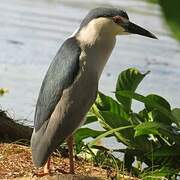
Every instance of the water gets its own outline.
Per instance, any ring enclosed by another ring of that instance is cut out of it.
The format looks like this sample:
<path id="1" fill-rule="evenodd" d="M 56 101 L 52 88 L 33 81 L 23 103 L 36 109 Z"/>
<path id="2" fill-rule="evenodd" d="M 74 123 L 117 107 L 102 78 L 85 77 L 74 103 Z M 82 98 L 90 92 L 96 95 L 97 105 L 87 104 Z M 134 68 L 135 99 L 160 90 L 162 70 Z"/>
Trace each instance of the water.
<path id="1" fill-rule="evenodd" d="M 136 67 L 143 71 L 151 70 L 151 72 L 145 79 L 138 89 L 138 92 L 145 94 L 150 93 L 158 93 L 167 98 L 173 107 L 180 106 L 179 92 L 180 86 L 180 45 L 171 37 L 170 32 L 163 20 L 160 8 L 156 5 L 149 4 L 144 1 L 136 0 L 93 0 L 88 2 L 81 0 L 71 1 L 73 0 L 31 0 L 13 0 L 9 1 L 5 0 L 1 0 L 0 5 L 0 87 L 4 87 L 9 89 L 9 93 L 0 98 L 1 108 L 9 111 L 12 117 L 16 119 L 28 119 L 27 124 L 32 125 L 35 105 L 42 80 L 49 65 L 52 59 L 63 42 L 78 26 L 82 19 L 87 14 L 88 10 L 97 6 L 108 5 L 112 5 L 117 7 L 121 7 L 127 11 L 131 21 L 143 26 L 151 31 L 158 36 L 159 40 L 153 40 L 135 35 L 118 37 L 116 46 L 110 59 L 106 66 L 100 81 L 99 89 L 109 95 L 114 91 L 115 83 L 119 72 L 129 67 Z"/>

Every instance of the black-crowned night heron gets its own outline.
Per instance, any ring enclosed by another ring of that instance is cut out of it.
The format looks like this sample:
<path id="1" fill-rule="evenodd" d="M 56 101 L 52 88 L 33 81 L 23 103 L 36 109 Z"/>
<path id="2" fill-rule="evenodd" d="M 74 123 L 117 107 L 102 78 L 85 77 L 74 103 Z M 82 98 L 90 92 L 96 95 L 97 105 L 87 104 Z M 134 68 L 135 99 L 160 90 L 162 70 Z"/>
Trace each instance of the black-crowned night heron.
<path id="1" fill-rule="evenodd" d="M 65 41 L 57 53 L 48 70 L 41 87 L 36 107 L 34 123 L 34 129 L 31 140 L 32 155 L 35 166 L 39 167 L 44 166 L 44 172 L 49 173 L 49 157 L 53 152 L 64 140 L 68 140 L 69 153 L 70 157 L 70 173 L 74 173 L 73 157 L 72 150 L 72 134 L 84 121 L 84 117 L 94 102 L 96 98 L 98 87 L 98 82 L 104 67 L 115 45 L 116 39 L 116 35 L 137 34 L 157 39 L 152 33 L 129 21 L 128 15 L 122 10 L 115 8 L 100 8 L 102 7 L 91 10 L 81 23 L 79 29 L 69 38 Z"/>

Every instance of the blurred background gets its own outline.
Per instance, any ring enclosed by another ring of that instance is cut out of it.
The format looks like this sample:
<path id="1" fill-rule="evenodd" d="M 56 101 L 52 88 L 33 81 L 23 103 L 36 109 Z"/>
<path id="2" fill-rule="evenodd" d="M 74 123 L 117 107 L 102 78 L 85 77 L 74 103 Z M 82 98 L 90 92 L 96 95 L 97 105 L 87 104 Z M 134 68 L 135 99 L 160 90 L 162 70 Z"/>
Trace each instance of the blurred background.
<path id="1" fill-rule="evenodd" d="M 100 80 L 99 89 L 105 93 L 112 96 L 115 89 L 115 85 L 119 72 L 129 67 L 135 67 L 144 72 L 150 70 L 151 72 L 145 79 L 138 89 L 138 93 L 155 93 L 159 94 L 167 99 L 173 107 L 180 107 L 179 88 L 180 90 L 180 45 L 178 41 L 174 39 L 162 13 L 160 5 L 141 0 L 92 0 L 90 1 L 78 0 L 11 0 L 0 0 L 0 87 L 6 88 L 10 91 L 0 98 L 0 109 L 7 110 L 11 116 L 16 119 L 27 119 L 27 124 L 32 125 L 36 102 L 40 87 L 46 71 L 50 63 L 64 40 L 74 32 L 79 25 L 81 21 L 90 9 L 99 6 L 114 6 L 126 10 L 130 18 L 130 20 L 140 25 L 154 33 L 160 40 L 150 39 L 136 35 L 125 36 L 121 36 L 117 38 L 116 46 L 106 67 Z"/>

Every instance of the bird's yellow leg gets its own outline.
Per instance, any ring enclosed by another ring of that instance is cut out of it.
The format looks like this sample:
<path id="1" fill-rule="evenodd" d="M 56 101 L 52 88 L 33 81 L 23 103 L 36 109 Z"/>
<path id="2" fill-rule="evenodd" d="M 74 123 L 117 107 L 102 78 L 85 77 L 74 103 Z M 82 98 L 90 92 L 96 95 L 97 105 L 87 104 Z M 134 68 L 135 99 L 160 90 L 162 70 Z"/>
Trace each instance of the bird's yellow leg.
<path id="1" fill-rule="evenodd" d="M 67 138 L 67 142 L 69 154 L 70 169 L 70 174 L 74 174 L 75 173 L 74 168 L 74 164 L 73 149 L 73 136 L 72 135 Z"/>
<path id="2" fill-rule="evenodd" d="M 48 175 L 50 175 L 51 171 L 50 170 L 50 159 L 49 157 L 43 169 L 43 172 L 34 173 L 32 176 L 42 177 Z"/>
<path id="3" fill-rule="evenodd" d="M 50 174 L 50 159 L 49 157 L 44 167 L 44 174 L 47 175 L 45 174 Z"/>

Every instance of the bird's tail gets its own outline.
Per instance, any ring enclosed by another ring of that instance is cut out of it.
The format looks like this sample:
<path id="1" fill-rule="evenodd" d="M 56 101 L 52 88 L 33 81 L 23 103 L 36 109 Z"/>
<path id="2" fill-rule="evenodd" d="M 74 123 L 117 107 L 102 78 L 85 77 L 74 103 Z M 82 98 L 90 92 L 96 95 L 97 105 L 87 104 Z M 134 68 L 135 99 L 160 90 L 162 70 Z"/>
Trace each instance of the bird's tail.
<path id="1" fill-rule="evenodd" d="M 40 167 L 44 166 L 47 161 L 49 156 L 50 156 L 50 153 L 48 153 L 48 149 L 47 146 L 43 145 L 44 144 L 44 140 L 43 136 L 40 136 L 39 132 L 35 132 L 35 131 L 34 129 L 31 139 L 31 146 L 32 158 L 33 162 L 36 167 Z"/>
<path id="2" fill-rule="evenodd" d="M 54 133 L 57 132 L 52 128 L 48 128 L 48 121 L 43 124 L 43 125 L 40 129 L 36 131 L 35 128 L 32 134 L 31 140 L 31 144 L 32 158 L 33 162 L 36 167 L 42 167 L 47 161 L 50 156 L 58 146 L 60 144 L 64 141 L 64 137 L 60 132 L 62 131 L 57 131 L 59 133 Z"/>

